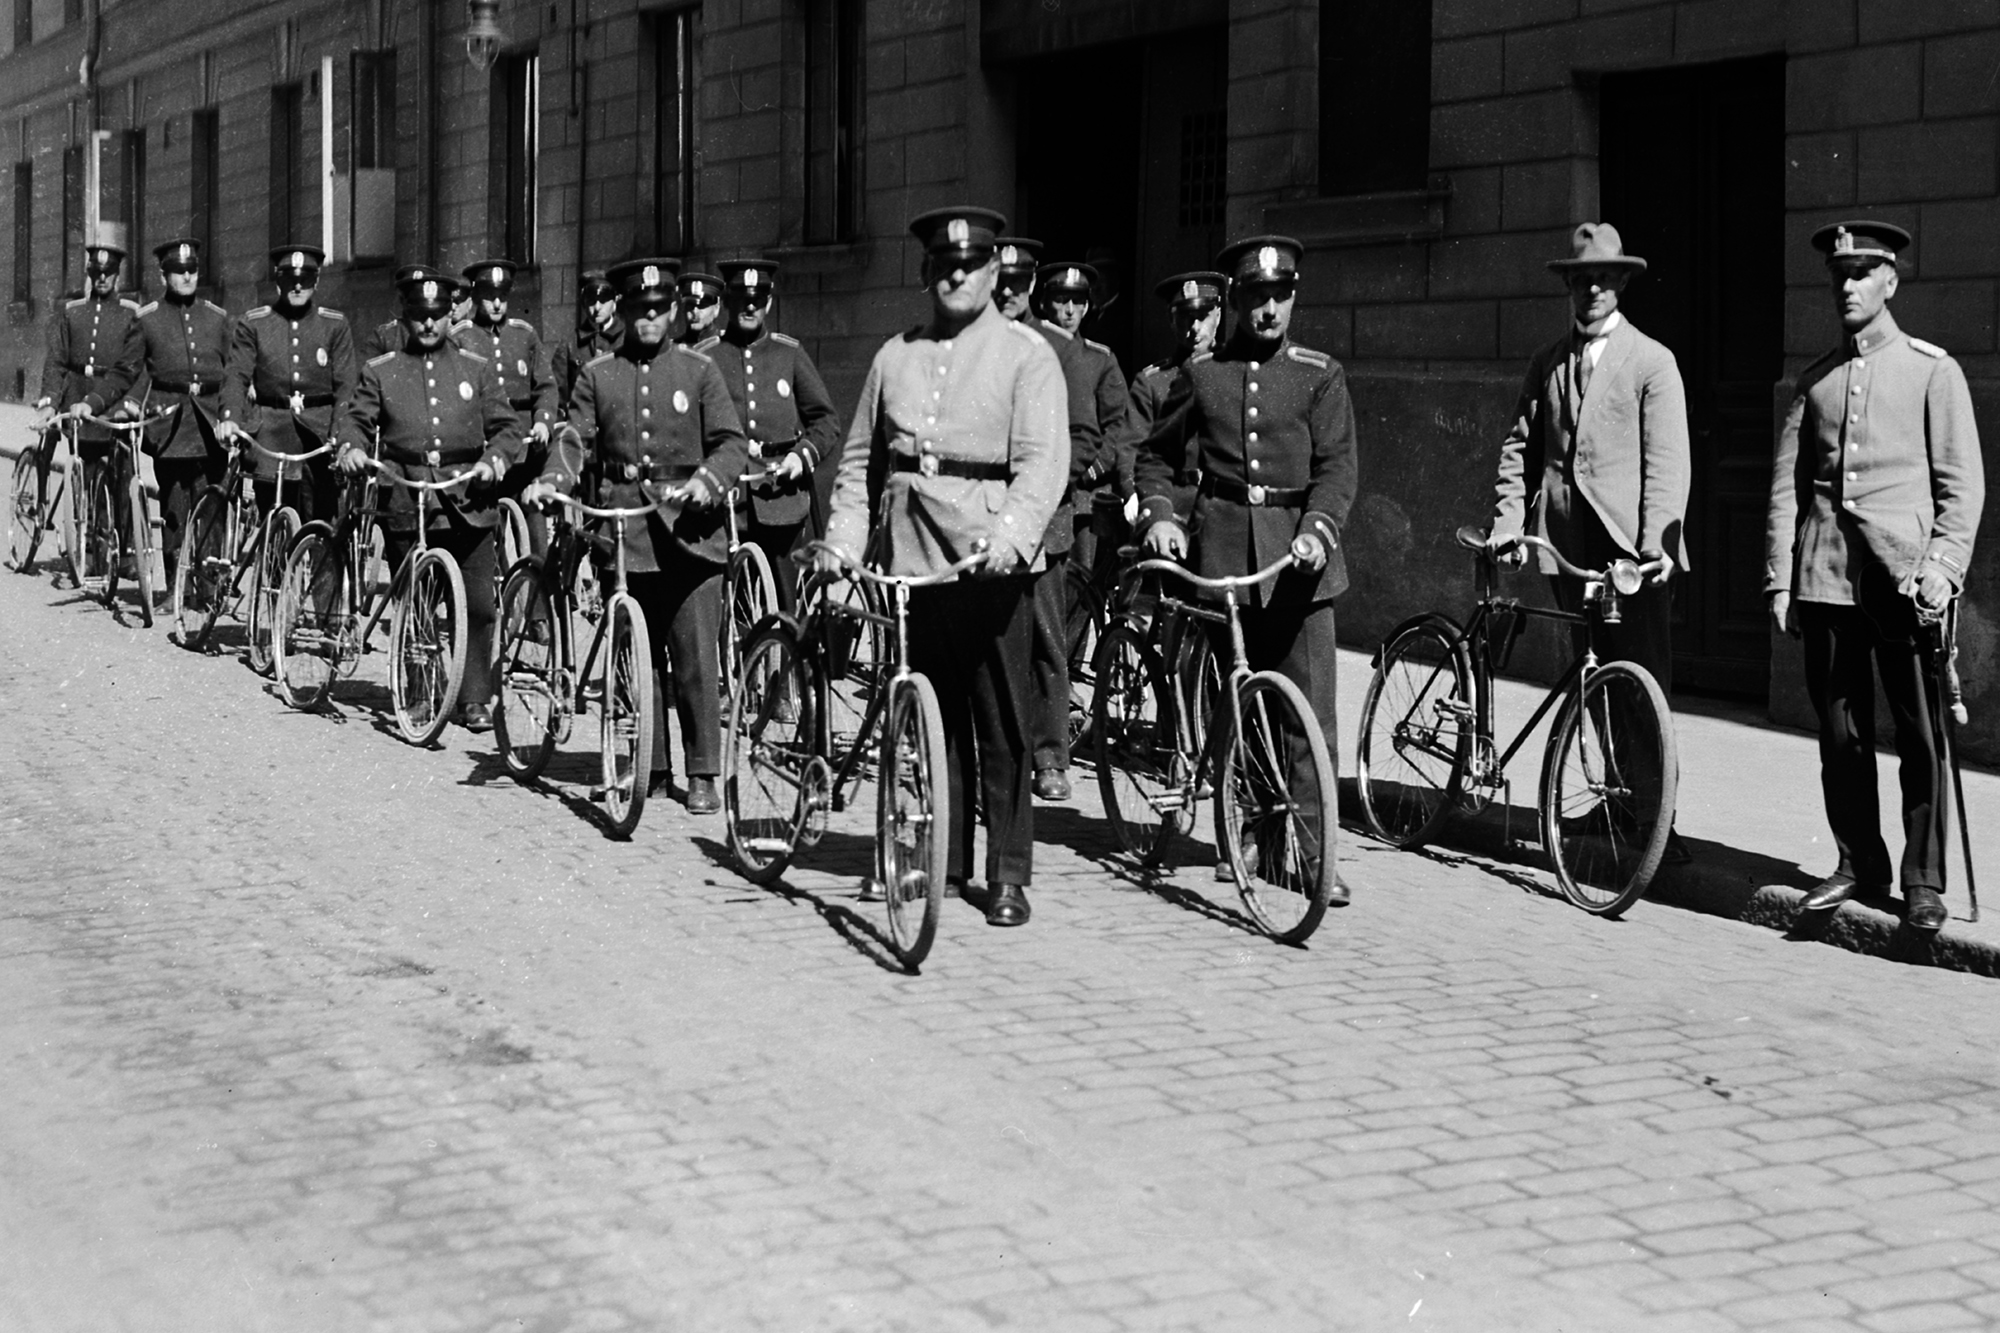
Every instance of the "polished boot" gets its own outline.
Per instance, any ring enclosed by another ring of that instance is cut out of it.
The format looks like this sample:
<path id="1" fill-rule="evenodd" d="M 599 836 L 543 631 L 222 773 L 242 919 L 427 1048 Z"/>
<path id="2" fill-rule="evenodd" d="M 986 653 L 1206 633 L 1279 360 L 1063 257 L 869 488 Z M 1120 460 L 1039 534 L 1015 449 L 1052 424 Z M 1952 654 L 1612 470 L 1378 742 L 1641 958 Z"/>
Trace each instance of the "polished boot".
<path id="1" fill-rule="evenodd" d="M 1036 770 L 1033 781 L 1033 792 L 1036 798 L 1045 801 L 1066 801 L 1072 797 L 1071 785 L 1065 771 L 1058 768 L 1049 767 Z"/>
<path id="2" fill-rule="evenodd" d="M 990 896 L 986 914 L 987 923 L 992 926 L 1009 927 L 1027 924 L 1032 912 L 1023 886 L 997 882 L 989 884 Z"/>
<path id="3" fill-rule="evenodd" d="M 1906 903 L 1905 921 L 1910 928 L 1934 933 L 1944 926 L 1948 918 L 1946 907 L 1937 891 L 1927 885 L 1906 885 L 1904 892 Z"/>
<path id="4" fill-rule="evenodd" d="M 694 815 L 707 815 L 717 813 L 722 808 L 713 776 L 693 776 L 689 777 L 686 807 L 688 813 Z"/>

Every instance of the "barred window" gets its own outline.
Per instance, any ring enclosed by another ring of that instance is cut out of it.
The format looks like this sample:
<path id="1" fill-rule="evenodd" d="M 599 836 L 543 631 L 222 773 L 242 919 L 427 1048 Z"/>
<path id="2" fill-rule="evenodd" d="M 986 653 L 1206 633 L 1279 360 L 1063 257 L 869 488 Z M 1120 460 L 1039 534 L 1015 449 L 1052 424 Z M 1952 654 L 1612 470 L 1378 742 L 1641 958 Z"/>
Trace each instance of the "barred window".
<path id="1" fill-rule="evenodd" d="M 1180 227 L 1203 228 L 1218 225 L 1223 221 L 1226 196 L 1226 132 L 1225 112 L 1218 110 L 1182 116 L 1178 219 Z"/>

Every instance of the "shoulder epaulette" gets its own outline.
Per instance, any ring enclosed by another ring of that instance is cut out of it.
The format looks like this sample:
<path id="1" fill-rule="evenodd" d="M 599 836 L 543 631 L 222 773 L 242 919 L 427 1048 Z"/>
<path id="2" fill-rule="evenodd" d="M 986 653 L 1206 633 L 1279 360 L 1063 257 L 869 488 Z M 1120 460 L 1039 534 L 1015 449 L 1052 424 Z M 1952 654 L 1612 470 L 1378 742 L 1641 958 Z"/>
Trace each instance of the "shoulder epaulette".
<path id="1" fill-rule="evenodd" d="M 526 329 L 531 332 L 535 332 L 534 326 L 525 320 L 513 317 L 509 317 L 506 322 L 508 326 Z"/>
<path id="2" fill-rule="evenodd" d="M 1111 350 L 1107 345 L 1097 342 L 1086 337 L 1083 341 L 1087 347 L 1105 355 L 1111 355 Z"/>
<path id="3" fill-rule="evenodd" d="M 120 298 L 120 304 L 138 314 L 141 308 L 138 303 L 128 298 Z"/>
<path id="4" fill-rule="evenodd" d="M 455 334 L 474 326 L 474 321 L 467 319 L 453 323 L 450 327 L 450 331 Z"/>
<path id="5" fill-rule="evenodd" d="M 693 344 L 680 344 L 696 352 L 706 353 L 708 349 L 715 347 L 721 340 L 719 335 L 711 335 Z"/>
<path id="6" fill-rule="evenodd" d="M 1009 320 L 1005 322 L 1007 328 L 1015 333 L 1043 346 L 1050 346 L 1048 341 L 1039 330 L 1030 327 L 1023 321 Z"/>
<path id="7" fill-rule="evenodd" d="M 138 314 L 142 317 L 151 313 L 159 308 L 159 302 L 155 301 L 148 303 L 138 309 Z"/>
<path id="8" fill-rule="evenodd" d="M 708 364 L 713 364 L 713 358 L 699 348 L 676 344 L 676 350 Z M 701 346 L 713 346 L 716 339 L 705 340 Z"/>
<path id="9" fill-rule="evenodd" d="M 1919 352 L 1928 356 L 1941 359 L 1948 355 L 1945 349 L 1935 344 L 1912 336 L 1907 338 L 1910 346 Z"/>
<path id="10" fill-rule="evenodd" d="M 482 366 L 488 364 L 488 358 L 463 347 L 453 343 L 461 356 Z"/>
<path id="11" fill-rule="evenodd" d="M 345 321 L 346 317 L 344 313 L 338 310 L 322 306 L 317 309 L 325 315 L 336 320 Z"/>
<path id="12" fill-rule="evenodd" d="M 1331 359 L 1327 354 L 1294 345 L 1287 345 L 1286 354 L 1293 360 L 1322 369 L 1330 368 Z"/>
<path id="13" fill-rule="evenodd" d="M 220 315 L 227 316 L 228 312 L 225 308 L 214 302 L 203 298 L 201 303 Z"/>
<path id="14" fill-rule="evenodd" d="M 1073 341 L 1075 336 L 1054 323 L 1044 322 L 1035 332 L 1046 334 L 1053 333 Z"/>
<path id="15" fill-rule="evenodd" d="M 1171 368 L 1165 363 L 1153 363 L 1143 367 L 1138 373 L 1138 378 L 1142 379 L 1152 375 L 1169 373 Z"/>
<path id="16" fill-rule="evenodd" d="M 1193 355 L 1189 359 L 1189 364 L 1195 364 L 1212 360 L 1214 355 L 1212 351 L 1204 351 Z"/>
<path id="17" fill-rule="evenodd" d="M 795 338 L 783 333 L 774 332 L 769 335 L 772 341 L 795 348 L 801 347 L 801 343 Z"/>
<path id="18" fill-rule="evenodd" d="M 388 351 L 369 359 L 366 363 L 369 367 L 379 365 L 392 359 L 398 354 L 394 351 Z"/>
<path id="19" fill-rule="evenodd" d="M 243 319 L 251 319 L 271 316 L 274 312 L 271 306 L 267 304 L 251 308 L 244 313 Z"/>
<path id="20" fill-rule="evenodd" d="M 616 353 L 612 351 L 605 351 L 595 356 L 585 363 L 585 369 L 594 366 L 612 358 Z"/>
<path id="21" fill-rule="evenodd" d="M 86 304 L 89 299 L 88 297 L 80 297 L 68 300 L 65 304 L 65 309 L 71 309 Z"/>

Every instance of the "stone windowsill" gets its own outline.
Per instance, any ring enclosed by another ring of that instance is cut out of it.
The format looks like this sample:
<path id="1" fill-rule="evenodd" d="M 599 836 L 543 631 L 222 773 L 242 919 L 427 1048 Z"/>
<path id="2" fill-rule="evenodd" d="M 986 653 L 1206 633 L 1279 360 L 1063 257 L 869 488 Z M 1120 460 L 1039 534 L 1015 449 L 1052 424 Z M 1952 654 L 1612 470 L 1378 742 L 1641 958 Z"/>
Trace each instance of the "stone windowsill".
<path id="1" fill-rule="evenodd" d="M 866 239 L 835 243 L 767 247 L 760 252 L 766 257 L 778 261 L 786 271 L 797 273 L 821 273 L 836 272 L 867 266 L 873 254 L 873 241 Z"/>
<path id="2" fill-rule="evenodd" d="M 1293 236 L 1311 248 L 1335 248 L 1432 239 L 1443 234 L 1448 203 L 1452 192 L 1447 178 L 1437 176 L 1426 189 L 1349 196 L 1287 200 L 1265 206 L 1263 223 L 1270 231 Z"/>

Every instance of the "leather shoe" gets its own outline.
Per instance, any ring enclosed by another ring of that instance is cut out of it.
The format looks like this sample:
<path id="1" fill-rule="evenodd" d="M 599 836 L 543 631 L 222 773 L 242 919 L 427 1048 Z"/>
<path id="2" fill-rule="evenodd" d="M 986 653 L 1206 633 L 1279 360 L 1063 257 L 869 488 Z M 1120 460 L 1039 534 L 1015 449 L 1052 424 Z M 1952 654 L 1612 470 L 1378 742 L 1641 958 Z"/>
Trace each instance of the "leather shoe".
<path id="1" fill-rule="evenodd" d="M 992 892 L 989 886 L 984 884 L 975 885 L 963 877 L 947 877 L 946 892 L 947 896 L 956 897 L 984 914 L 990 904 Z"/>
<path id="2" fill-rule="evenodd" d="M 1831 910 L 1843 903 L 1867 893 L 1884 891 L 1864 887 L 1851 876 L 1842 872 L 1836 872 L 1820 882 L 1806 897 L 1801 904 L 1801 911 L 1814 912 Z"/>
<path id="3" fill-rule="evenodd" d="M 1333 907 L 1344 907 L 1350 904 L 1351 898 L 1350 891 L 1343 878 L 1336 871 L 1332 888 L 1328 897 L 1328 906 Z"/>
<path id="4" fill-rule="evenodd" d="M 720 811 L 721 803 L 717 793 L 714 778 L 710 776 L 689 776 L 686 803 L 687 813 L 695 815 L 709 815 Z"/>
<path id="5" fill-rule="evenodd" d="M 1033 781 L 1033 793 L 1036 798 L 1047 801 L 1065 801 L 1072 797 L 1071 786 L 1066 772 L 1060 768 L 1049 767 L 1036 770 Z"/>
<path id="6" fill-rule="evenodd" d="M 492 730 L 492 711 L 489 706 L 482 704 L 466 704 L 461 707 L 458 721 L 468 732 L 483 733 Z"/>
<path id="7" fill-rule="evenodd" d="M 1947 909 L 1940 896 L 1934 889 L 1924 885 L 1907 885 L 1904 890 L 1906 905 L 1905 921 L 1912 929 L 1934 932 L 1942 928 L 1948 919 Z"/>
<path id="8" fill-rule="evenodd" d="M 1023 885 L 994 882 L 989 885 L 990 895 L 985 918 L 989 925 L 1001 927 L 1023 926 L 1030 918 L 1031 910 Z"/>

